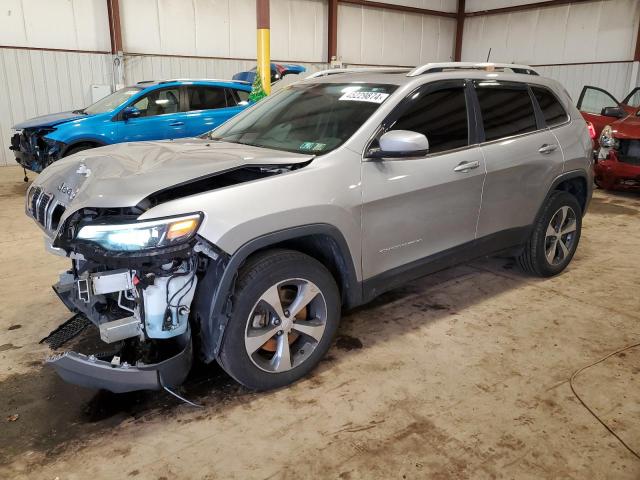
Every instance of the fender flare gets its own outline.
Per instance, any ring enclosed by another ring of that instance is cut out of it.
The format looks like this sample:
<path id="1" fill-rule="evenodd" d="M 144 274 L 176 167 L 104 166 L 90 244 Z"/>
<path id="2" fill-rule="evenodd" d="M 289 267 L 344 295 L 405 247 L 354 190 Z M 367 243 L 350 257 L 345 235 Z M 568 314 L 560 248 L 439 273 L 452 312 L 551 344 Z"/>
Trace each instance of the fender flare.
<path id="1" fill-rule="evenodd" d="M 196 302 L 196 310 L 200 320 L 201 348 L 205 361 L 209 362 L 215 359 L 219 352 L 232 309 L 232 295 L 237 274 L 243 263 L 251 254 L 268 247 L 282 242 L 311 236 L 322 235 L 331 237 L 337 246 L 342 259 L 343 274 L 345 281 L 343 292 L 347 306 L 352 307 L 362 303 L 362 284 L 358 280 L 353 259 L 346 241 L 340 230 L 329 224 L 310 224 L 293 227 L 263 235 L 245 243 L 231 255 L 210 265 L 201 282 L 203 290 L 202 298 L 198 298 Z"/>
<path id="2" fill-rule="evenodd" d="M 585 181 L 586 189 L 587 188 L 585 205 L 582 213 L 583 217 L 586 213 L 591 197 L 593 189 L 593 186 L 586 171 L 578 169 L 562 173 L 555 178 L 551 185 L 543 202 L 539 208 L 537 215 L 536 213 L 535 221 L 537 221 L 541 212 L 550 196 L 562 182 L 576 178 L 580 178 Z"/>

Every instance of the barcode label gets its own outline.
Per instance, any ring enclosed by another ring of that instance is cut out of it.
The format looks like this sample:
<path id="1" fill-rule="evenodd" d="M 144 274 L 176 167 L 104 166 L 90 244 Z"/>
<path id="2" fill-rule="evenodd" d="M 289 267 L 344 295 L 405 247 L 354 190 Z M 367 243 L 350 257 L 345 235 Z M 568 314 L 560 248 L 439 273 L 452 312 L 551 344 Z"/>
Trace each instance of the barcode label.
<path id="1" fill-rule="evenodd" d="M 344 94 L 338 99 L 340 100 L 355 101 L 368 102 L 380 104 L 390 95 L 386 93 L 375 92 L 359 91 L 353 91 Z"/>

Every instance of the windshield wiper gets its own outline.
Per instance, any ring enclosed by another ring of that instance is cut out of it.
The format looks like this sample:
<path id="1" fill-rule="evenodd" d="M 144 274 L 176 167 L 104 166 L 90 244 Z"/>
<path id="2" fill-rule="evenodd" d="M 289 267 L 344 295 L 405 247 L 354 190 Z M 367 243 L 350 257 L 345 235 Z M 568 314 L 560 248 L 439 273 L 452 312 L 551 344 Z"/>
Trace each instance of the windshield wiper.
<path id="1" fill-rule="evenodd" d="M 87 115 L 86 111 L 83 109 L 80 109 L 72 111 L 72 113 L 77 114 Z"/>

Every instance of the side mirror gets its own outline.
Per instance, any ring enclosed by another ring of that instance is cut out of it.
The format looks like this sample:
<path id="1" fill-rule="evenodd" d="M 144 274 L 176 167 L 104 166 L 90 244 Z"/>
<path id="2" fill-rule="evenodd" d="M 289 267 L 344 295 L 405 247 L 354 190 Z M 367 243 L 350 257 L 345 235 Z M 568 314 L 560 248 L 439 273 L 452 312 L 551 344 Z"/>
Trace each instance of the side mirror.
<path id="1" fill-rule="evenodd" d="M 427 154 L 429 149 L 429 144 L 426 136 L 421 133 L 403 130 L 395 130 L 384 133 L 379 139 L 380 149 L 368 152 L 367 157 L 372 158 L 398 158 L 421 157 Z"/>
<path id="2" fill-rule="evenodd" d="M 622 118 L 626 116 L 626 112 L 620 107 L 606 107 L 602 109 L 601 114 L 603 116 L 605 116 L 617 118 Z"/>
<path id="3" fill-rule="evenodd" d="M 141 113 L 140 110 L 135 107 L 131 106 L 127 106 L 129 107 L 124 108 L 122 112 L 122 116 L 125 121 L 131 118 L 136 118 L 140 117 Z"/>

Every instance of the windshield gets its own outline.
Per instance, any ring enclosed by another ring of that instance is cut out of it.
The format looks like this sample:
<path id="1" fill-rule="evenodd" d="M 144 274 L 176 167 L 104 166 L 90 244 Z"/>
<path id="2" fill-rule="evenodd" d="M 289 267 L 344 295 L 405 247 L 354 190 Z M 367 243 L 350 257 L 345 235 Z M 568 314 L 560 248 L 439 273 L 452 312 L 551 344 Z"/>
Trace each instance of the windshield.
<path id="1" fill-rule="evenodd" d="M 397 87 L 383 84 L 323 83 L 324 84 L 298 84 L 290 85 L 271 97 L 261 101 L 253 108 L 233 118 L 208 134 L 211 139 L 300 153 L 323 154 L 335 149 L 347 140 L 360 127 Z"/>
<path id="2" fill-rule="evenodd" d="M 142 89 L 138 87 L 126 87 L 115 92 L 103 98 L 80 112 L 80 113 L 95 114 L 111 111 L 121 105 L 134 95 L 140 92 Z"/>

